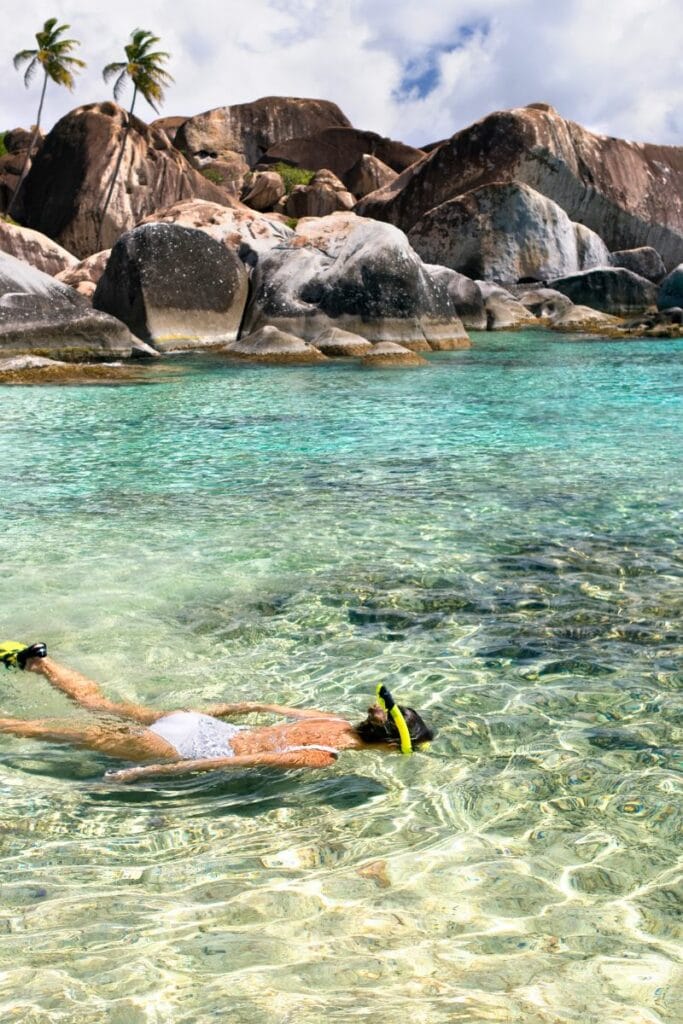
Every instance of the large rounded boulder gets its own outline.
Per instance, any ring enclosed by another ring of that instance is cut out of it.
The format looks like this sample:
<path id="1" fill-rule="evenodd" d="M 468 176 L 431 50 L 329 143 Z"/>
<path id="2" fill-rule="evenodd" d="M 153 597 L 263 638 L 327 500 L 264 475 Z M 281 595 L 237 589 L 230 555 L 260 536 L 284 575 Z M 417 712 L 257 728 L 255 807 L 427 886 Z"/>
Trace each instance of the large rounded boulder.
<path id="1" fill-rule="evenodd" d="M 657 297 L 657 305 L 660 310 L 683 306 L 683 263 L 681 263 L 661 283 Z"/>
<path id="2" fill-rule="evenodd" d="M 189 118 L 179 127 L 175 136 L 175 145 L 192 160 L 202 162 L 233 158 L 237 153 L 249 167 L 254 167 L 272 146 L 290 139 L 309 136 L 329 126 L 350 127 L 350 123 L 336 104 L 323 100 L 286 97 L 265 97 L 252 102 L 216 108 Z"/>
<path id="3" fill-rule="evenodd" d="M 566 119 L 547 104 L 531 104 L 526 107 L 492 113 L 435 146 L 424 158 L 402 172 L 394 182 L 361 200 L 358 213 L 386 220 L 408 232 L 428 211 L 457 196 L 495 182 L 521 181 L 560 205 L 571 220 L 582 223 L 598 234 L 613 251 L 650 245 L 659 252 L 669 270 L 683 260 L 683 147 L 637 143 L 593 133 Z"/>
<path id="4" fill-rule="evenodd" d="M 52 129 L 36 157 L 20 192 L 18 218 L 24 224 L 49 236 L 81 259 L 112 245 L 119 236 L 155 210 L 194 196 L 227 205 L 235 201 L 192 168 L 163 132 L 152 128 L 113 103 L 101 103 L 80 107 L 65 116 Z M 111 199 L 103 219 L 102 212 L 112 183 Z M 118 157 L 123 150 L 123 156 L 117 172 Z"/>
<path id="5" fill-rule="evenodd" d="M 139 337 L 150 342 L 159 350 L 168 351 L 214 345 L 234 340 L 238 334 L 248 293 L 248 278 L 245 266 L 233 252 L 201 231 L 170 224 L 144 224 L 124 235 L 115 245 L 93 297 L 94 307 L 118 317 Z"/>
<path id="6" fill-rule="evenodd" d="M 638 312 L 654 304 L 657 299 L 657 288 L 653 283 L 623 268 L 600 268 L 555 279 L 548 282 L 549 286 L 570 298 L 573 303 L 586 306 L 613 315 L 621 316 Z"/>
<path id="7" fill-rule="evenodd" d="M 666 274 L 666 269 L 662 258 L 654 248 L 647 246 L 612 252 L 610 256 L 610 266 L 627 269 L 655 283 L 660 282 Z"/>
<path id="8" fill-rule="evenodd" d="M 77 292 L 46 274 L 6 253 L 0 252 L 0 357 L 28 355 L 71 362 L 110 360 L 129 357 L 136 351 L 146 350 L 123 323 L 109 315 L 93 310 Z"/>
<path id="9" fill-rule="evenodd" d="M 192 199 L 179 202 L 156 212 L 141 223 L 167 223 L 189 228 L 199 229 L 231 250 L 248 264 L 255 263 L 260 254 L 276 246 L 287 244 L 293 237 L 293 230 L 281 220 L 267 216 L 240 203 L 228 207 L 200 199 Z"/>
<path id="10" fill-rule="evenodd" d="M 373 132 L 360 130 L 349 126 L 328 126 L 314 133 L 293 137 L 269 149 L 262 159 L 262 163 L 282 162 L 315 171 L 325 168 L 330 170 L 341 178 L 345 178 L 364 155 L 375 157 L 394 172 L 399 173 L 424 156 L 423 151 L 400 142 L 385 138 Z"/>
<path id="11" fill-rule="evenodd" d="M 399 344 L 426 341 L 434 348 L 449 347 L 447 343 L 467 337 L 446 287 L 432 278 L 402 232 L 389 225 L 362 220 L 330 255 L 294 240 L 289 246 L 273 249 L 259 260 L 252 277 L 252 295 L 245 320 L 249 330 L 270 323 L 310 340 L 327 327 L 333 326 L 358 334 L 372 342 L 389 341 Z"/>
<path id="12" fill-rule="evenodd" d="M 559 205 L 523 183 L 509 182 L 486 185 L 450 200 L 428 211 L 408 233 L 410 243 L 426 262 L 444 265 L 471 278 L 513 283 L 523 278 L 542 280 L 569 274 L 592 267 L 609 264 L 609 251 L 596 234 L 581 226 L 574 224 Z"/>

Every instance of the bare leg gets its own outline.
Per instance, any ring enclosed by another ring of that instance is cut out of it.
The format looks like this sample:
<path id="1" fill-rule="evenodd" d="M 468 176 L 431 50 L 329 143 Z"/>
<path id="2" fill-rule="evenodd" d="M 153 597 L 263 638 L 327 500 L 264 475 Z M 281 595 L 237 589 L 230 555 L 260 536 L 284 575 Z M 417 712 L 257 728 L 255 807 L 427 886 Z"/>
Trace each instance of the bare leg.
<path id="1" fill-rule="evenodd" d="M 91 711 L 109 714 L 133 720 L 145 725 L 151 724 L 163 716 L 166 712 L 147 708 L 136 704 L 124 702 L 114 702 L 108 699 L 97 684 L 80 673 L 60 665 L 49 657 L 30 659 L 27 663 L 27 669 L 43 676 L 55 688 L 59 690 L 77 704 Z"/>
<path id="2" fill-rule="evenodd" d="M 80 726 L 62 723 L 58 720 L 22 720 L 10 718 L 0 718 L 0 732 L 21 737 L 68 744 L 106 754 L 112 757 L 136 761 L 147 761 L 159 758 L 178 760 L 178 754 L 174 747 L 155 734 L 147 730 L 136 731 L 133 727 L 124 725 L 100 724 L 89 726 Z"/>

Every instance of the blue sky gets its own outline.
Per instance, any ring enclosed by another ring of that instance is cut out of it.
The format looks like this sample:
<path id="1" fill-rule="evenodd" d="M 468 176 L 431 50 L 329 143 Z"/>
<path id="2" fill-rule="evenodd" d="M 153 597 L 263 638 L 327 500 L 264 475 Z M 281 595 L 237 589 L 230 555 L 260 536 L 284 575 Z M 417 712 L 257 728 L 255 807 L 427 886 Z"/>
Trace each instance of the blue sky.
<path id="1" fill-rule="evenodd" d="M 17 50 L 34 46 L 34 33 L 50 15 L 72 25 L 70 34 L 82 40 L 81 56 L 90 64 L 72 93 L 50 86 L 43 117 L 46 127 L 74 106 L 107 98 L 110 94 L 100 77 L 103 64 L 120 59 L 130 31 L 138 27 L 154 30 L 172 55 L 170 67 L 176 81 L 168 94 L 162 113 L 189 115 L 217 106 L 249 101 L 265 95 L 309 96 L 334 100 L 355 125 L 418 145 L 443 138 L 492 111 L 542 100 L 553 104 L 560 113 L 596 131 L 638 140 L 683 145 L 683 23 L 680 0 L 407 0 L 249 0 L 248 4 L 222 0 L 195 0 L 180 6 L 165 0 L 119 0 L 115 2 L 50 0 L 49 4 L 17 5 L 4 23 L 0 51 L 0 129 L 32 123 L 39 96 L 39 82 L 26 91 L 10 60 Z M 138 114 L 153 120 L 153 111 L 140 105 Z"/>

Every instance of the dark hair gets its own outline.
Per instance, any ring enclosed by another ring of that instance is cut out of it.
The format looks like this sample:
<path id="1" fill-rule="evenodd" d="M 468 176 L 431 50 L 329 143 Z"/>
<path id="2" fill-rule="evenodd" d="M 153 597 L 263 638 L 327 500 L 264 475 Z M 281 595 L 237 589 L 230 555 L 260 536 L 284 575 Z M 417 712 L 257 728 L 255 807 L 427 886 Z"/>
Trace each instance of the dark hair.
<path id="1" fill-rule="evenodd" d="M 365 743 L 401 743 L 397 727 L 391 716 L 388 716 L 386 724 L 382 725 L 372 723 L 366 719 L 355 727 L 358 734 Z M 407 725 L 413 747 L 431 741 L 435 735 L 435 731 L 425 723 L 421 716 L 414 709 L 398 705 Z"/>

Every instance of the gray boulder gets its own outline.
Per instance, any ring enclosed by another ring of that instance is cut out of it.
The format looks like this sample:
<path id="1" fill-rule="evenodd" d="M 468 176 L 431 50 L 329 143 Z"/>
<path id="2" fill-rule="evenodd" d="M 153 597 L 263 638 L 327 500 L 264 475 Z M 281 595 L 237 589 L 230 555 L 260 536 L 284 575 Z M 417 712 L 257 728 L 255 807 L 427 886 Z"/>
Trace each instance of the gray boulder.
<path id="1" fill-rule="evenodd" d="M 126 358 L 148 348 L 136 340 L 124 324 L 105 313 L 94 311 L 78 293 L 47 275 L 10 255 L 0 252 L 0 355 L 7 357 L 18 355 L 31 355 L 72 362 Z"/>
<path id="2" fill-rule="evenodd" d="M 293 238 L 292 229 L 273 215 L 265 215 L 239 203 L 229 208 L 202 200 L 187 200 L 157 212 L 140 223 L 167 223 L 201 230 L 231 250 L 249 265 L 255 263 L 262 252 L 286 243 Z"/>
<path id="3" fill-rule="evenodd" d="M 451 269 L 438 265 L 424 264 L 424 268 L 438 288 L 445 288 L 452 303 L 455 311 L 462 322 L 464 328 L 468 330 L 486 330 L 487 324 L 486 310 L 480 288 L 473 280 Z"/>
<path id="4" fill-rule="evenodd" d="M 167 351 L 210 346 L 233 340 L 237 337 L 247 297 L 248 281 L 246 268 L 235 253 L 201 231 L 172 224 L 151 223 L 142 225 L 124 235 L 115 245 L 93 297 L 94 307 L 117 316 L 139 337 L 151 342 L 158 350 Z"/>
<path id="5" fill-rule="evenodd" d="M 548 282 L 549 286 L 567 296 L 576 304 L 582 305 L 614 315 L 625 315 L 637 312 L 655 303 L 657 298 L 657 289 L 653 283 L 625 269 L 617 268 L 601 268 L 554 279 Z"/>
<path id="6" fill-rule="evenodd" d="M 609 251 L 598 236 L 585 227 L 574 224 L 559 205 L 521 182 L 497 182 L 479 187 L 445 202 L 424 214 L 408 233 L 410 243 L 426 262 L 447 266 L 471 278 L 513 283 L 523 278 L 542 280 L 609 263 Z"/>
<path id="7" fill-rule="evenodd" d="M 638 275 L 656 283 L 662 280 L 666 273 L 665 265 L 659 253 L 653 248 L 649 246 L 643 246 L 639 248 L 615 251 L 610 254 L 610 266 L 627 269 Z"/>
<path id="8" fill-rule="evenodd" d="M 539 286 L 527 286 L 517 285 L 510 289 L 520 303 L 541 322 L 542 326 L 565 332 L 582 331 L 590 331 L 600 333 L 611 332 L 621 321 L 610 315 L 582 305 L 574 305 L 567 296 L 556 290 Z"/>
<path id="9" fill-rule="evenodd" d="M 245 319 L 246 328 L 252 330 L 268 322 L 312 341 L 325 327 L 335 326 L 359 335 L 372 342 L 389 341 L 400 343 L 426 340 L 433 347 L 446 347 L 449 341 L 459 342 L 465 333 L 447 288 L 432 278 L 402 232 L 392 226 L 363 220 L 344 239 L 331 256 L 298 241 L 263 254 L 252 275 L 252 295 Z"/>
<path id="10" fill-rule="evenodd" d="M 536 318 L 510 292 L 498 285 L 484 281 L 478 281 L 477 284 L 480 290 L 486 311 L 486 324 L 487 330 L 512 330 L 536 325 Z"/>
<path id="11" fill-rule="evenodd" d="M 683 306 L 683 263 L 674 268 L 671 272 L 662 282 L 660 286 L 656 301 L 658 309 L 662 310 L 670 308 Z"/>

